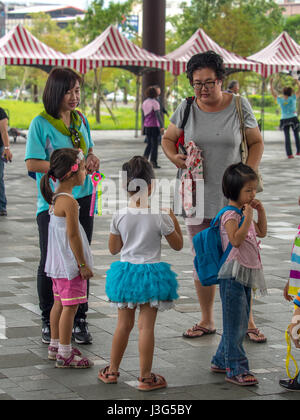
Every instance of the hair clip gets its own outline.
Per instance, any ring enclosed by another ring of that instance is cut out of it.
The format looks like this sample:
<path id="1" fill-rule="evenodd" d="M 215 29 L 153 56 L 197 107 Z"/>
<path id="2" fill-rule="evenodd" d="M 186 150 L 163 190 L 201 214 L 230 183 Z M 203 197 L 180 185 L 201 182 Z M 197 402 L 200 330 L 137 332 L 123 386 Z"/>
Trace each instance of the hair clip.
<path id="1" fill-rule="evenodd" d="M 79 167 L 78 163 L 75 163 L 71 168 L 71 172 L 77 172 Z"/>

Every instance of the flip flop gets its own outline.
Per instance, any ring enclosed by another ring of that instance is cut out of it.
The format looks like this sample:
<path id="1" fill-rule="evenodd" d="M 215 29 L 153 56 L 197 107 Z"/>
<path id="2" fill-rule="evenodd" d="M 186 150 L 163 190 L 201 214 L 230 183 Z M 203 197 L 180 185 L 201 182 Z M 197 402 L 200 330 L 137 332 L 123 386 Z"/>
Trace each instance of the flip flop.
<path id="1" fill-rule="evenodd" d="M 198 325 L 199 324 L 197 324 L 192 327 L 192 328 L 187 330 L 184 334 L 183 332 L 183 337 L 188 338 L 196 338 L 201 337 L 205 335 L 209 335 L 214 334 L 216 333 L 216 329 L 212 330 Z M 189 336 L 188 331 L 195 332 L 199 331 L 203 333 L 202 334 L 198 334 L 190 335 Z"/>
<path id="2" fill-rule="evenodd" d="M 215 365 L 211 365 L 211 371 L 215 373 L 219 373 L 226 374 L 226 369 L 223 369 Z"/>
<path id="3" fill-rule="evenodd" d="M 252 342 L 257 343 L 259 344 L 264 343 L 268 340 L 267 339 L 261 332 L 258 328 L 253 328 L 255 329 L 248 329 L 246 333 L 247 338 Z M 258 340 L 251 338 L 249 334 L 253 334 L 254 335 L 258 338 L 261 333 L 263 336 L 264 337 L 260 340 Z"/>
<path id="4" fill-rule="evenodd" d="M 232 383 L 236 385 L 243 386 L 253 386 L 258 384 L 259 383 L 258 381 L 253 374 L 249 373 L 243 373 L 245 374 L 240 374 L 232 377 L 230 378 L 226 376 L 225 379 L 226 382 Z M 246 381 L 245 378 L 249 376 L 254 378 L 256 380 L 254 381 Z"/>

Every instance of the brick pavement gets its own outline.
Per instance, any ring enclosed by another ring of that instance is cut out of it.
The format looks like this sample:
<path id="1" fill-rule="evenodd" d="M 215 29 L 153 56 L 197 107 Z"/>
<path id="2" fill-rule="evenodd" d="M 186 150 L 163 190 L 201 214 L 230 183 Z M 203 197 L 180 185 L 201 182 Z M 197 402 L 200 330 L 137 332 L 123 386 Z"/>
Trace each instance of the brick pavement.
<path id="1" fill-rule="evenodd" d="M 162 248 L 163 260 L 170 262 L 178 274 L 180 298 L 174 310 L 159 314 L 156 329 L 156 346 L 153 370 L 164 375 L 170 385 L 167 389 L 144 395 L 135 389 L 138 370 L 137 328 L 133 330 L 121 367 L 119 385 L 107 386 L 97 381 L 97 370 L 108 363 L 113 332 L 116 324 L 116 314 L 105 299 L 105 272 L 111 262 L 119 258 L 110 256 L 107 246 L 110 216 L 96 217 L 92 249 L 95 261 L 95 276 L 92 280 L 89 304 L 89 327 L 94 339 L 93 344 L 83 348 L 84 353 L 94 360 L 96 367 L 84 371 L 54 369 L 53 363 L 47 360 L 47 347 L 41 343 L 40 334 L 41 327 L 36 288 L 36 270 L 39 259 L 38 235 L 35 219 L 35 184 L 26 174 L 24 159 L 25 144 L 22 139 L 12 146 L 14 162 L 6 167 L 6 183 L 8 202 L 8 217 L 0 219 L 0 400 L 21 399 L 88 399 L 111 400 L 117 399 L 142 400 L 152 399 L 156 400 L 247 399 L 298 399 L 297 394 L 287 392 L 278 386 L 279 378 L 285 377 L 285 347 L 284 334 L 292 313 L 292 306 L 283 300 L 282 291 L 289 273 L 289 261 L 292 241 L 300 220 L 300 210 L 297 204 L 297 199 L 300 192 L 297 172 L 300 166 L 300 158 L 289 160 L 285 159 L 282 132 L 266 132 L 265 137 L 265 151 L 261 167 L 266 189 L 260 196 L 266 208 L 269 228 L 268 235 L 262 242 L 262 257 L 269 290 L 269 296 L 254 300 L 254 313 L 257 324 L 269 338 L 266 344 L 245 343 L 251 367 L 260 380 L 260 386 L 245 389 L 225 383 L 224 376 L 210 373 L 210 361 L 220 339 L 222 325 L 220 299 L 217 295 L 215 307 L 217 334 L 192 340 L 182 339 L 182 332 L 199 320 L 200 314 L 192 279 L 192 263 L 186 231 L 180 218 L 185 240 L 184 248 L 179 254 L 170 249 L 164 240 Z M 132 131 L 118 132 L 93 132 L 96 153 L 101 157 L 103 171 L 108 178 L 116 179 L 122 162 L 134 155 L 143 153 L 144 145 L 142 138 L 134 138 Z M 175 172 L 172 166 L 160 150 L 159 163 L 163 168 L 157 171 L 157 176 L 171 178 Z"/>

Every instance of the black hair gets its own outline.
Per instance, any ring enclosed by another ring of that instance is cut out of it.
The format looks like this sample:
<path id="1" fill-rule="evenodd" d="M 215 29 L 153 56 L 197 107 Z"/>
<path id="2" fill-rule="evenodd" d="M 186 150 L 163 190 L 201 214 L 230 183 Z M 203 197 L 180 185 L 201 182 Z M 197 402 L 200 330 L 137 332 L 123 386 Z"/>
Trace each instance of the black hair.
<path id="1" fill-rule="evenodd" d="M 283 94 L 286 96 L 291 96 L 293 92 L 293 89 L 290 87 L 284 87 L 283 90 Z"/>
<path id="2" fill-rule="evenodd" d="M 216 78 L 223 81 L 225 77 L 226 71 L 224 64 L 223 59 L 220 55 L 211 50 L 206 52 L 197 54 L 191 57 L 187 64 L 187 68 L 186 73 L 191 85 L 192 85 L 193 81 L 193 75 L 194 71 L 201 69 L 208 68 L 212 69 L 216 74 Z"/>
<path id="3" fill-rule="evenodd" d="M 144 180 L 147 185 L 151 185 L 152 179 L 155 179 L 155 175 L 151 164 L 145 157 L 139 156 L 134 156 L 131 160 L 127 162 L 122 165 L 122 171 L 127 172 L 127 183 L 126 188 L 132 195 L 140 190 L 140 186 L 137 186 L 135 191 L 133 188 L 128 189 L 130 183 L 134 180 Z"/>
<path id="4" fill-rule="evenodd" d="M 148 98 L 154 98 L 158 97 L 157 91 L 155 87 L 153 86 L 149 86 L 145 91 L 145 97 Z"/>
<path id="5" fill-rule="evenodd" d="M 48 172 L 41 178 L 40 185 L 41 192 L 45 200 L 50 204 L 52 204 L 54 194 L 51 188 L 49 179 L 52 177 L 61 181 L 68 173 L 71 169 L 71 167 L 75 164 L 78 157 L 79 150 L 70 148 L 63 148 L 55 150 L 51 155 L 50 160 L 50 167 Z M 78 172 L 72 172 L 69 178 Z"/>
<path id="6" fill-rule="evenodd" d="M 71 69 L 67 68 L 54 68 L 50 73 L 47 80 L 44 90 L 43 95 L 43 102 L 46 112 L 50 115 L 55 118 L 59 118 L 59 112 L 62 101 L 64 97 L 68 90 L 73 89 L 77 80 L 81 86 L 82 80 L 79 74 Z"/>
<path id="7" fill-rule="evenodd" d="M 229 90 L 233 89 L 235 85 L 237 85 L 239 82 L 237 80 L 233 80 L 229 83 L 228 88 Z"/>
<path id="8" fill-rule="evenodd" d="M 254 181 L 258 181 L 258 177 L 255 171 L 251 167 L 240 162 L 240 163 L 230 165 L 226 170 L 223 177 L 222 186 L 223 193 L 226 198 L 234 201 L 238 200 L 241 190 L 247 182 Z"/>

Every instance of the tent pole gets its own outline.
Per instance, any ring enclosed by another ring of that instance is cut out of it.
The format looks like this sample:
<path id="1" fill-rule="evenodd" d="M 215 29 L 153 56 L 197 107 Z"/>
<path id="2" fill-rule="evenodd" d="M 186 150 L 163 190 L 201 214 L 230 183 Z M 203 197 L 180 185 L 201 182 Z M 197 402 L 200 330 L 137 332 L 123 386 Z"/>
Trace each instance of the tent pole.
<path id="1" fill-rule="evenodd" d="M 265 103 L 265 91 L 266 79 L 263 75 L 262 78 L 262 82 L 261 99 L 261 131 L 263 139 L 264 141 L 264 123 L 265 109 L 264 111 Z"/>
<path id="2" fill-rule="evenodd" d="M 138 136 L 139 122 L 139 116 L 140 98 L 140 91 L 141 77 L 139 73 L 138 72 L 136 79 L 136 107 L 135 112 L 136 110 L 135 121 L 135 138 L 139 137 Z"/>

